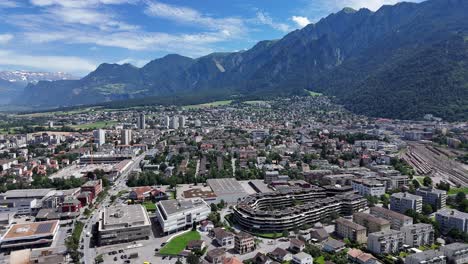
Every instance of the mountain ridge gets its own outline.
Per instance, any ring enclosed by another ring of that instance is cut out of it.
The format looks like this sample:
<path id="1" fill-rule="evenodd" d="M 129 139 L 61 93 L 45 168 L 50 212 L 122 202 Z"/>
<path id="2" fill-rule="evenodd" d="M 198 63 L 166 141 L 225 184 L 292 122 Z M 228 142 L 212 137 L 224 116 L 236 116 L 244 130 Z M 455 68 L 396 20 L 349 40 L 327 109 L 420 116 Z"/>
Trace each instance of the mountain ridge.
<path id="1" fill-rule="evenodd" d="M 468 50 L 465 38 L 468 34 L 468 14 L 462 10 L 468 10 L 468 0 L 430 0 L 418 4 L 402 2 L 392 6 L 384 6 L 375 12 L 365 9 L 355 10 L 343 9 L 301 29 L 290 32 L 280 40 L 260 41 L 249 50 L 227 53 L 214 53 L 195 59 L 173 54 L 152 61 L 140 68 L 127 64 L 102 64 L 95 70 L 80 80 L 74 81 L 42 82 L 28 85 L 22 97 L 24 104 L 48 106 L 86 104 L 160 96 L 171 96 L 225 91 L 227 98 L 233 95 L 247 96 L 253 94 L 264 95 L 276 95 L 299 94 L 305 89 L 318 91 L 336 97 L 338 102 L 356 112 L 373 116 L 399 118 L 421 118 L 423 114 L 429 113 L 449 119 L 468 119 L 466 106 L 468 102 L 468 81 L 463 76 L 468 73 L 467 58 L 462 51 Z M 414 91 L 424 91 L 424 100 L 416 100 L 419 94 Z M 421 72 L 415 67 L 425 68 L 430 75 Z M 451 49 L 444 52 L 444 44 Z M 391 73 L 400 71 L 400 75 L 396 76 Z M 414 60 L 424 63 L 414 65 Z M 445 87 L 436 87 L 435 82 Z M 400 103 L 394 98 L 400 98 Z M 437 72 L 443 73 L 438 77 Z M 407 98 L 402 95 L 412 96 Z"/>

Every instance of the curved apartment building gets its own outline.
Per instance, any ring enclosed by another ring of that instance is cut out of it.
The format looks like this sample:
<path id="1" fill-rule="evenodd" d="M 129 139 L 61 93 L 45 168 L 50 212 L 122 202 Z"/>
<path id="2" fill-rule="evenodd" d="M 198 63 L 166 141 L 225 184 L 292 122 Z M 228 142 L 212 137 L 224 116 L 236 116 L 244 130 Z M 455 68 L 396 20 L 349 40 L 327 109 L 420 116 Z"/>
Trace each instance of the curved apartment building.
<path id="1" fill-rule="evenodd" d="M 242 228 L 252 231 L 270 232 L 275 231 L 291 230 L 306 224 L 313 224 L 322 220 L 334 213 L 341 215 L 350 215 L 357 211 L 364 209 L 367 205 L 367 200 L 363 197 L 354 193 L 338 195 L 331 197 L 327 197 L 325 189 L 315 186 L 308 188 L 293 187 L 276 191 L 272 193 L 262 193 L 248 196 L 234 207 L 234 219 Z"/>

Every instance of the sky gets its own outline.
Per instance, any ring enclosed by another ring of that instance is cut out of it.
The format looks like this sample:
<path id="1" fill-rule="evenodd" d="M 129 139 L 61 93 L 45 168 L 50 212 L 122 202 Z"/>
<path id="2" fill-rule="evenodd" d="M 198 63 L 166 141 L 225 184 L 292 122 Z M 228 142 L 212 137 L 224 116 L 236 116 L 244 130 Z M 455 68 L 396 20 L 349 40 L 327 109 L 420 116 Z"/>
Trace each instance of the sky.
<path id="1" fill-rule="evenodd" d="M 175 53 L 195 58 L 214 52 L 228 52 L 248 49 L 260 40 L 281 38 L 291 31 L 302 28 L 346 7 L 357 9 L 366 8 L 374 11 L 386 4 L 395 4 L 399 0 L 200 0 L 0 0 L 0 70 L 14 70 L 55 71 L 67 72 L 79 77 L 85 75 L 102 63 L 129 63 L 140 67 L 151 60 Z"/>

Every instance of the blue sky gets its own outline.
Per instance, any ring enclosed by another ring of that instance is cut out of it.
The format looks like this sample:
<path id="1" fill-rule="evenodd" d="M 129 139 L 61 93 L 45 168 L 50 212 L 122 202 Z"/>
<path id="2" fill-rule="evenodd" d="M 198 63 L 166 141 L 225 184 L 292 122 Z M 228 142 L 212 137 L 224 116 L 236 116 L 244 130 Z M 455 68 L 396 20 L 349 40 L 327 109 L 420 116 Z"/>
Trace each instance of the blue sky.
<path id="1" fill-rule="evenodd" d="M 216 51 L 236 51 L 250 48 L 259 40 L 280 38 L 292 30 L 299 29 L 345 7 L 377 9 L 384 4 L 395 4 L 398 0 L 212 0 L 0 0 L 0 70 L 27 70 L 64 71 L 81 77 L 103 62 L 118 63 L 131 63 L 137 66 L 142 66 L 148 61 L 172 53 L 176 53 L 195 58 Z"/>

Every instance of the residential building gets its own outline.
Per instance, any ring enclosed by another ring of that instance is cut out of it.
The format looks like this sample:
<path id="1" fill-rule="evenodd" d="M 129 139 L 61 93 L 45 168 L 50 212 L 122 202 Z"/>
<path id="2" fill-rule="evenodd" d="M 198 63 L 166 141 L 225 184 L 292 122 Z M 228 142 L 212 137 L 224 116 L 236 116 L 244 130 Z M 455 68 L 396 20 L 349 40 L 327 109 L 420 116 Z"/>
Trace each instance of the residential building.
<path id="1" fill-rule="evenodd" d="M 389 254 L 398 253 L 402 247 L 404 243 L 404 236 L 403 232 L 394 230 L 385 230 L 387 231 L 382 231 L 368 234 L 367 249 L 371 252 L 377 254 Z"/>
<path id="2" fill-rule="evenodd" d="M 350 249 L 347 253 L 348 260 L 353 263 L 364 264 L 380 264 L 380 262 L 371 254 L 366 253 L 358 249 L 353 249 Z"/>
<path id="3" fill-rule="evenodd" d="M 336 240 L 332 238 L 330 238 L 323 243 L 323 250 L 327 252 L 331 252 L 334 253 L 339 252 L 344 249 L 346 244 L 340 241 Z"/>
<path id="4" fill-rule="evenodd" d="M 167 234 L 172 233 L 192 227 L 194 223 L 198 223 L 204 220 L 206 220 L 211 211 L 210 207 L 203 199 L 197 198 L 198 199 L 186 200 L 163 200 L 158 202 L 157 205 L 158 210 L 156 210 L 156 214 L 158 221 L 161 226 L 164 233 Z"/>
<path id="5" fill-rule="evenodd" d="M 146 126 L 145 115 L 144 113 L 140 113 L 138 119 L 138 128 L 141 129 L 145 129 Z"/>
<path id="6" fill-rule="evenodd" d="M 372 233 L 380 231 L 388 230 L 391 228 L 391 224 L 388 220 L 374 216 L 373 215 L 361 212 L 356 212 L 358 213 L 353 214 L 353 221 L 358 224 L 365 227 L 367 229 L 367 233 Z"/>
<path id="7" fill-rule="evenodd" d="M 282 263 L 284 262 L 291 261 L 292 259 L 292 254 L 288 251 L 282 248 L 277 247 L 269 254 L 272 258 Z"/>
<path id="8" fill-rule="evenodd" d="M 313 260 L 312 256 L 308 254 L 303 252 L 296 253 L 298 254 L 293 255 L 291 262 L 294 264 L 313 264 Z"/>
<path id="9" fill-rule="evenodd" d="M 327 240 L 329 237 L 329 235 L 327 231 L 323 228 L 317 228 L 319 229 L 314 229 L 310 231 L 310 236 L 311 240 L 316 240 L 317 242 L 321 242 Z"/>
<path id="10" fill-rule="evenodd" d="M 222 264 L 224 260 L 226 257 L 226 253 L 224 249 L 222 248 L 216 248 L 207 252 L 205 258 L 209 263 L 216 264 Z"/>
<path id="11" fill-rule="evenodd" d="M 391 225 L 391 229 L 397 230 L 401 230 L 399 229 L 404 226 L 413 224 L 413 218 L 407 216 L 393 211 L 382 207 L 371 207 L 370 210 L 370 214 L 380 218 L 386 219 L 386 220 L 390 221 Z"/>
<path id="12" fill-rule="evenodd" d="M 352 180 L 352 188 L 356 191 L 361 195 L 366 196 L 374 196 L 379 197 L 385 194 L 385 192 L 386 188 L 384 184 L 379 181 L 366 179 L 356 179 Z"/>
<path id="13" fill-rule="evenodd" d="M 305 242 L 296 238 L 291 238 L 290 241 L 289 249 L 290 251 L 295 253 L 303 251 L 305 247 Z"/>
<path id="14" fill-rule="evenodd" d="M 468 244 L 464 243 L 454 243 L 446 245 L 440 249 L 448 259 L 449 263 L 458 264 L 463 264 L 468 263 Z"/>
<path id="15" fill-rule="evenodd" d="M 119 206 L 105 207 L 98 222 L 98 241 L 99 245 L 104 245 L 129 242 L 137 240 L 147 239 L 152 232 L 150 219 L 146 210 L 142 205 L 136 204 L 134 205 L 123 205 Z"/>
<path id="16" fill-rule="evenodd" d="M 202 240 L 192 240 L 187 243 L 187 250 L 193 251 L 194 250 L 203 250 L 203 247 L 204 249 L 206 245 L 204 241 Z"/>
<path id="17" fill-rule="evenodd" d="M 418 195 L 422 197 L 423 204 L 430 204 L 432 207 L 434 211 L 445 208 L 446 207 L 447 193 L 446 191 L 433 188 L 420 188 L 416 190 L 416 195 Z"/>
<path id="18" fill-rule="evenodd" d="M 421 213 L 422 211 L 422 197 L 417 195 L 414 195 L 406 192 L 404 193 L 395 193 L 391 195 L 390 204 L 390 209 L 397 212 L 404 214 L 409 210 L 413 210 L 415 212 Z"/>
<path id="19" fill-rule="evenodd" d="M 404 234 L 405 237 L 404 242 L 405 244 L 413 247 L 417 247 L 425 245 L 432 245 L 434 242 L 434 230 L 432 224 L 427 224 L 419 223 L 414 225 L 405 226 L 400 229 Z"/>
<path id="20" fill-rule="evenodd" d="M 100 146 L 106 143 L 106 134 L 105 130 L 101 129 L 100 129 L 93 131 L 94 141 L 99 146 Z"/>
<path id="21" fill-rule="evenodd" d="M 122 129 L 121 132 L 121 144 L 124 145 L 130 145 L 132 140 L 132 131 L 128 129 Z"/>
<path id="22" fill-rule="evenodd" d="M 468 232 L 468 213 L 461 212 L 457 210 L 453 209 L 444 209 L 437 211 L 435 215 L 436 220 L 440 225 L 441 229 L 443 233 L 447 233 L 452 229 L 456 229 L 461 232 Z"/>
<path id="23" fill-rule="evenodd" d="M 428 250 L 426 251 L 425 251 L 413 254 L 410 255 L 405 258 L 405 264 L 445 264 L 447 263 L 447 259 L 441 252 L 433 250 Z"/>
<path id="24" fill-rule="evenodd" d="M 225 249 L 230 249 L 234 247 L 234 234 L 221 228 L 215 228 L 210 232 L 214 239 L 220 247 L 227 248 Z"/>
<path id="25" fill-rule="evenodd" d="M 242 254 L 248 253 L 253 251 L 254 249 L 255 251 L 255 237 L 245 232 L 242 231 L 234 235 L 234 248 L 237 253 Z"/>
<path id="26" fill-rule="evenodd" d="M 335 231 L 339 236 L 343 238 L 347 238 L 352 241 L 359 243 L 365 243 L 367 239 L 366 234 L 366 229 L 365 227 L 351 221 L 347 220 L 343 218 L 338 218 L 336 221 L 335 227 Z"/>

